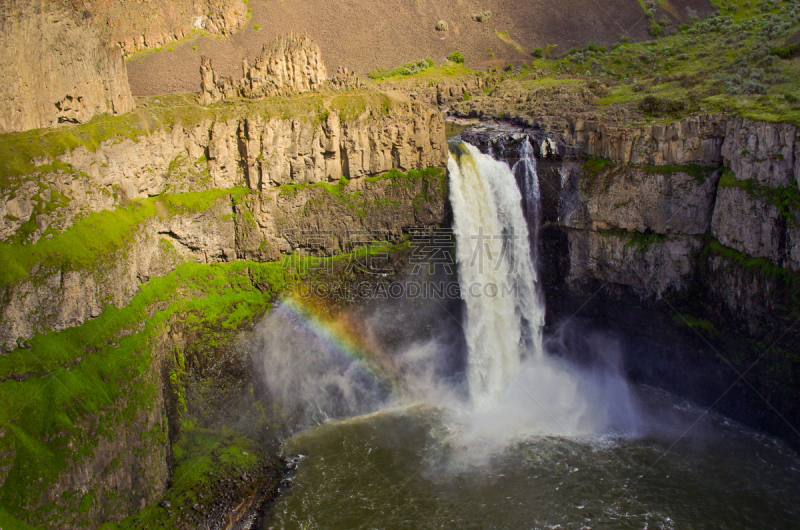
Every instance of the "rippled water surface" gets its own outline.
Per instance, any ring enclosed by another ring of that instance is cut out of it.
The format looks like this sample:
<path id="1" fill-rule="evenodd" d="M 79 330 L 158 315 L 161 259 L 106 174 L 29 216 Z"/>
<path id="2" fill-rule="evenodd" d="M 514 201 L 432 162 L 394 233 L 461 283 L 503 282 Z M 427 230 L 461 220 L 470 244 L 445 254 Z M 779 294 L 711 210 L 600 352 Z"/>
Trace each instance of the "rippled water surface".
<path id="1" fill-rule="evenodd" d="M 444 412 L 421 408 L 390 410 L 366 416 L 330 422 L 296 435 L 284 445 L 285 452 L 304 454 L 293 479 L 294 485 L 272 507 L 265 528 L 793 528 L 800 516 L 800 461 L 784 444 L 716 416 L 705 414 L 664 394 L 640 388 L 660 425 L 640 437 L 560 437 L 527 435 L 499 450 L 491 450 L 478 443 L 460 444 L 459 426 L 446 418 Z M 689 434 L 673 443 L 699 418 Z"/>

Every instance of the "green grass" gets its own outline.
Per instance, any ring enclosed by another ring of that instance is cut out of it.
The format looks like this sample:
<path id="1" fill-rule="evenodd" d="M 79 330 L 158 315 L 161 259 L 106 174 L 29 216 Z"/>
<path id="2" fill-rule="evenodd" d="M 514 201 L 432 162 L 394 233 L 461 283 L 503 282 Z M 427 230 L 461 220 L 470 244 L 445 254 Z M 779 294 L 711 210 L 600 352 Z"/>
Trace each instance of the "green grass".
<path id="1" fill-rule="evenodd" d="M 52 239 L 42 237 L 34 244 L 24 244 L 20 241 L 0 242 L 0 287 L 30 276 L 30 268 L 36 264 L 48 271 L 95 270 L 117 259 L 116 252 L 124 249 L 126 244 L 132 241 L 136 228 L 146 219 L 161 215 L 170 215 L 191 211 L 198 212 L 206 210 L 221 197 L 231 196 L 238 197 L 250 192 L 245 187 L 226 190 L 215 189 L 207 191 L 161 196 L 153 198 L 132 200 L 128 207 L 91 213 L 63 232 L 51 232 Z"/>
<path id="2" fill-rule="evenodd" d="M 735 11 L 723 10 L 723 15 L 682 27 L 677 33 L 638 43 L 622 42 L 608 50 L 603 47 L 590 45 L 583 49 L 574 48 L 561 56 L 549 58 L 547 53 L 532 61 L 530 69 L 504 81 L 500 78 L 500 85 L 525 85 L 527 80 L 551 79 L 557 84 L 574 84 L 576 79 L 605 85 L 604 93 L 599 95 L 596 104 L 598 114 L 615 113 L 620 105 L 639 110 L 647 97 L 658 102 L 666 102 L 679 112 L 631 114 L 629 126 L 656 121 L 665 122 L 693 113 L 732 113 L 761 121 L 800 124 L 800 63 L 795 59 L 780 59 L 795 54 L 787 42 L 800 31 L 800 4 L 784 2 L 764 13 L 758 13 L 756 5 L 737 0 L 723 5 L 737 6 Z M 667 26 L 670 33 L 676 28 Z"/>

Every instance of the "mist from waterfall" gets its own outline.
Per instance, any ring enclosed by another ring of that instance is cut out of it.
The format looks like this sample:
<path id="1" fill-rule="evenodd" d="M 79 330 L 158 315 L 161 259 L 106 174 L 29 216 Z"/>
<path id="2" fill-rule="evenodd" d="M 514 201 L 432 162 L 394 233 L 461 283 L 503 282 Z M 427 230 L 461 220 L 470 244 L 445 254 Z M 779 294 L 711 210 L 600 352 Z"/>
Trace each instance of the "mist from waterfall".
<path id="1" fill-rule="evenodd" d="M 637 435 L 643 423 L 638 402 L 624 375 L 620 343 L 601 333 L 588 333 L 572 322 L 543 339 L 545 309 L 537 268 L 537 239 L 540 220 L 540 192 L 533 146 L 525 139 L 519 160 L 512 167 L 461 141 L 452 143 L 449 162 L 450 196 L 454 218 L 455 256 L 461 300 L 409 299 L 369 300 L 364 306 L 315 314 L 313 304 L 288 298 L 259 324 L 248 348 L 260 361 L 269 400 L 293 420 L 298 431 L 332 419 L 418 404 L 439 411 L 447 428 L 449 445 L 464 449 L 465 460 L 473 463 L 529 436 Z M 323 308 L 333 301 L 315 301 Z M 428 330 L 416 339 L 414 330 Z"/>

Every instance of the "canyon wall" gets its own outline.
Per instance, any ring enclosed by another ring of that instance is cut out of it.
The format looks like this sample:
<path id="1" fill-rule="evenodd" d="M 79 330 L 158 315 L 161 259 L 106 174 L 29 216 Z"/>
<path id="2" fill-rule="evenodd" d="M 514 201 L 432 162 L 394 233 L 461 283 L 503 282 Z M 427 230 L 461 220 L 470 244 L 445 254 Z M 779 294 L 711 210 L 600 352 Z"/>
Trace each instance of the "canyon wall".
<path id="1" fill-rule="evenodd" d="M 74 9 L 67 3 L 45 0 L 24 1 L 4 0 L 0 6 L 0 105 L 0 133 L 55 126 L 66 123 L 81 123 L 100 113 L 118 114 L 130 111 L 134 105 L 121 52 L 117 46 L 104 43 L 89 12 Z"/>
<path id="2" fill-rule="evenodd" d="M 287 255 L 320 257 L 352 252 L 369 242 L 402 243 L 412 228 L 442 226 L 448 222 L 444 119 L 438 111 L 418 103 L 362 91 L 315 94 L 307 113 L 288 114 L 291 106 L 274 111 L 269 101 L 207 107 L 143 107 L 137 114 L 103 119 L 104 128 L 91 124 L 44 133 L 41 151 L 25 151 L 26 159 L 13 166 L 31 168 L 19 174 L 10 169 L 2 174 L 2 277 L 0 281 L 0 360 L 7 360 L 0 376 L 1 395 L 50 395 L 39 386 L 68 384 L 58 398 L 65 406 L 53 423 L 40 411 L 49 409 L 35 399 L 10 405 L 2 413 L 26 409 L 32 419 L 11 417 L 0 431 L 0 491 L 3 507 L 29 522 L 49 528 L 92 528 L 104 522 L 118 522 L 152 504 L 157 511 L 171 477 L 171 440 L 179 429 L 175 407 L 176 378 L 183 368 L 178 353 L 189 339 L 172 336 L 182 330 L 196 329 L 197 314 L 188 309 L 171 317 L 159 317 L 183 301 L 187 307 L 206 297 L 201 287 L 177 288 L 189 267 L 204 265 L 201 280 L 217 267 L 243 266 L 247 290 L 265 307 L 280 291 L 271 275 L 247 277 L 249 267 L 273 264 Z M 59 151 L 64 139 L 83 138 L 83 144 Z M 6 136 L 13 145 L 27 145 L 27 134 Z M 189 521 L 205 515 L 195 511 L 177 514 Z M 222 289 L 227 297 L 234 279 L 225 276 Z M 92 138 L 106 127 L 121 134 Z M 54 350 L 39 342 L 62 341 Z"/>

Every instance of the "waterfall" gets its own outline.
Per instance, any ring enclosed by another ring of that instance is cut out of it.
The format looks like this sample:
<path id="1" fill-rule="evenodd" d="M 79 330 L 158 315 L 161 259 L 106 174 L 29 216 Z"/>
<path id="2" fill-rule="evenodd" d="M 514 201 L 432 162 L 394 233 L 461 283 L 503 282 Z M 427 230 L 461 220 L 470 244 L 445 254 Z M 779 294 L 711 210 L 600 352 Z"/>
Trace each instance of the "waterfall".
<path id="1" fill-rule="evenodd" d="M 496 161 L 469 144 L 453 143 L 448 167 L 450 178 L 450 197 L 454 214 L 454 230 L 457 242 L 456 257 L 459 269 L 459 280 L 466 308 L 465 331 L 468 349 L 468 381 L 470 396 L 477 409 L 489 408 L 501 399 L 512 377 L 519 372 L 523 357 L 543 358 L 541 329 L 544 319 L 544 309 L 537 288 L 538 279 L 535 267 L 535 250 L 531 246 L 531 237 L 523 206 L 538 219 L 538 186 L 532 149 L 514 167 L 531 184 L 525 188 L 525 202 L 516 183 L 514 171 L 504 162 Z"/>

